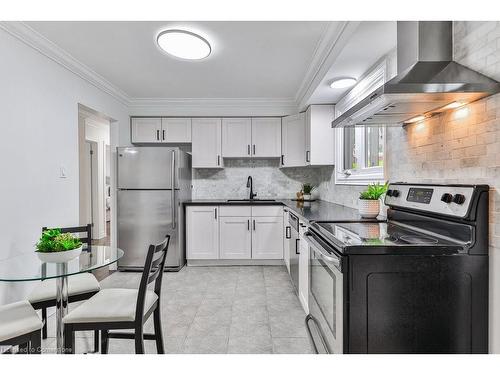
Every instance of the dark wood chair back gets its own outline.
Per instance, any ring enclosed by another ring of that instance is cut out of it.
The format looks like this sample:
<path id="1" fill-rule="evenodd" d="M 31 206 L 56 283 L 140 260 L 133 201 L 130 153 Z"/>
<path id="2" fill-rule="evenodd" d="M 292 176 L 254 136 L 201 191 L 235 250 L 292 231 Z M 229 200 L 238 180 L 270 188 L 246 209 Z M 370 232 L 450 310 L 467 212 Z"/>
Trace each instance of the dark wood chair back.
<path id="1" fill-rule="evenodd" d="M 91 250 L 92 236 L 92 224 L 88 224 L 84 226 L 71 227 L 59 228 L 61 231 L 61 233 L 68 233 L 79 234 L 86 233 L 85 237 L 80 237 L 80 241 L 84 244 L 86 245 L 86 249 L 89 251 Z M 50 229 L 47 227 L 43 227 L 42 232 L 48 229 Z"/>
<path id="2" fill-rule="evenodd" d="M 170 239 L 170 235 L 167 235 L 165 239 L 161 243 L 154 245 L 150 245 L 148 250 L 139 288 L 139 289 L 136 307 L 136 319 L 142 319 L 144 312 L 145 299 L 148 286 L 154 281 L 155 282 L 154 291 L 160 299 L 163 273 L 167 255 Z"/>

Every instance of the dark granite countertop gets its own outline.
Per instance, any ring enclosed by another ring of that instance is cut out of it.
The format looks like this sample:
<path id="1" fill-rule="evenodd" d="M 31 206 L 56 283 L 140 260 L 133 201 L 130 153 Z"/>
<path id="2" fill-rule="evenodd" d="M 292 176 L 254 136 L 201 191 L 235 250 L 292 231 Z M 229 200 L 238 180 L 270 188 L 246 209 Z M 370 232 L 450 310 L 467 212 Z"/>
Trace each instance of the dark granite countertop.
<path id="1" fill-rule="evenodd" d="M 287 199 L 278 199 L 275 201 L 234 201 L 230 202 L 226 199 L 203 199 L 201 200 L 189 200 L 184 202 L 184 205 L 284 205 L 292 212 L 304 220 L 309 221 L 360 221 L 365 220 L 360 217 L 357 209 L 355 209 L 341 205 L 320 200 L 309 202 L 299 202 Z"/>

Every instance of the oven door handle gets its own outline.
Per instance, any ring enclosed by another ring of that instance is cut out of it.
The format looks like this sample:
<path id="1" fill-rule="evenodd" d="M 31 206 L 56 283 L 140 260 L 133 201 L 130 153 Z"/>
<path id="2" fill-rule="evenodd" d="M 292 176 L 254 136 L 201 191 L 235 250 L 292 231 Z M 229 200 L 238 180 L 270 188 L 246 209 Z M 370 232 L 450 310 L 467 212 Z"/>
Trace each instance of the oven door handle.
<path id="1" fill-rule="evenodd" d="M 337 267 L 340 267 L 340 259 L 327 252 L 320 243 L 316 241 L 311 233 L 307 232 L 306 232 L 304 237 L 314 251 L 320 254 L 323 258 Z"/>

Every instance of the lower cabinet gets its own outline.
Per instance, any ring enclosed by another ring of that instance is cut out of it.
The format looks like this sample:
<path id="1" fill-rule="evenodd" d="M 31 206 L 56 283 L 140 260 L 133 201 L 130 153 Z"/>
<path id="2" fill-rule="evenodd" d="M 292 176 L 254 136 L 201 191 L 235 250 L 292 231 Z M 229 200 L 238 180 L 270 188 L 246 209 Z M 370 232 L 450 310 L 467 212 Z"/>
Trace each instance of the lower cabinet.
<path id="1" fill-rule="evenodd" d="M 291 233 L 291 229 L 289 225 L 289 217 L 288 210 L 283 210 L 283 222 L 282 226 L 283 240 L 283 250 L 284 256 L 283 254 L 284 261 L 288 271 L 289 274 L 290 272 L 290 251 L 289 246 Z"/>
<path id="2" fill-rule="evenodd" d="M 252 259 L 283 259 L 283 230 L 282 232 L 283 221 L 283 217 L 257 217 L 253 219 L 252 246 Z"/>
<path id="3" fill-rule="evenodd" d="M 186 210 L 186 255 L 188 259 L 217 259 L 219 256 L 219 218 L 217 206 L 189 206 Z"/>
<path id="4" fill-rule="evenodd" d="M 307 230 L 307 228 L 301 221 L 299 231 L 299 286 L 298 291 L 299 299 L 305 312 L 308 313 L 309 278 L 309 247 L 304 235 Z"/>
<path id="5" fill-rule="evenodd" d="M 220 217 L 219 231 L 220 235 L 219 251 L 220 259 L 250 259 L 252 256 L 252 244 L 251 217 Z"/>
<path id="6" fill-rule="evenodd" d="M 186 255 L 188 260 L 212 260 L 223 259 L 228 260 L 251 259 L 262 259 L 266 260 L 283 259 L 283 219 L 282 206 L 261 206 L 253 213 L 249 206 L 234 206 L 186 206 Z"/>

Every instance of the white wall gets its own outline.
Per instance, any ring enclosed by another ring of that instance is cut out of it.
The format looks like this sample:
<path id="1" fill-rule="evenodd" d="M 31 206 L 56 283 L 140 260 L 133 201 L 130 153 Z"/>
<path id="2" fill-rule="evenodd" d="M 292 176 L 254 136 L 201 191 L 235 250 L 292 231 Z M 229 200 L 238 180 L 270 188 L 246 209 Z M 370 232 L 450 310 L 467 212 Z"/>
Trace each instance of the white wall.
<path id="1" fill-rule="evenodd" d="M 2 144 L 0 151 L 0 260 L 33 251 L 42 226 L 62 226 L 79 224 L 78 141 L 78 102 L 117 120 L 112 126 L 111 133 L 112 148 L 117 144 L 119 124 L 128 124 L 128 111 L 126 106 L 22 42 L 0 28 L 0 125 Z M 0 304 L 22 299 L 32 286 L 27 283 L 0 283 Z M 59 178 L 59 168 L 65 166 L 67 178 Z"/>

